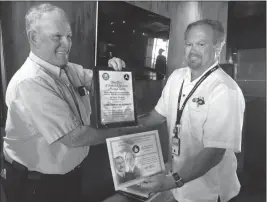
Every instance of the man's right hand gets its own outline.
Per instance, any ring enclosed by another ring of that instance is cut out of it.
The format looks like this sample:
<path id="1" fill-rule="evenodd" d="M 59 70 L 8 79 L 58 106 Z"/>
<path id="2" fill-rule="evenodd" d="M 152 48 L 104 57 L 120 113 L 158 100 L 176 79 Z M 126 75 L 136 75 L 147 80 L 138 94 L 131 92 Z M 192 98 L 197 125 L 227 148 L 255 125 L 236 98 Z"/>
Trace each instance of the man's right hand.
<path id="1" fill-rule="evenodd" d="M 124 69 L 126 66 L 124 61 L 119 58 L 114 57 L 108 61 L 108 66 L 113 68 L 113 69 L 117 71 L 121 71 L 123 67 Z"/>

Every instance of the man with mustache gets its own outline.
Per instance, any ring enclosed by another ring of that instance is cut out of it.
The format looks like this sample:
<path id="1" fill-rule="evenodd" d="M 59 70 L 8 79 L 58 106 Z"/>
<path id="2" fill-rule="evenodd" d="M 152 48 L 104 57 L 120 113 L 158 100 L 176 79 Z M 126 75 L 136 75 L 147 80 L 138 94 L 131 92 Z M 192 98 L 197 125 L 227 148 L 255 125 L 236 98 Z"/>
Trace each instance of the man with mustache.
<path id="1" fill-rule="evenodd" d="M 173 72 L 168 79 L 161 96 L 154 110 L 139 120 L 140 124 L 139 127 L 152 127 L 165 121 L 167 121 L 170 140 L 170 169 L 168 174 L 160 174 L 146 179 L 142 186 L 148 189 L 152 192 L 160 192 L 168 190 L 172 190 L 175 199 L 180 202 L 215 202 L 220 201 L 225 202 L 230 200 L 238 194 L 240 190 L 240 184 L 236 174 L 237 162 L 234 152 L 241 152 L 241 145 L 242 129 L 245 104 L 244 97 L 236 82 L 220 68 L 218 59 L 222 48 L 225 42 L 225 34 L 222 25 L 219 21 L 205 19 L 189 24 L 185 32 L 185 45 L 184 50 L 187 67 L 178 69 Z"/>
<path id="2" fill-rule="evenodd" d="M 97 130 L 90 126 L 90 116 L 91 112 L 89 95 L 92 81 L 92 71 L 76 64 L 70 63 L 68 59 L 72 43 L 71 39 L 72 35 L 70 24 L 64 11 L 57 7 L 50 4 L 42 4 L 33 7 L 26 13 L 26 29 L 31 51 L 25 62 L 12 78 L 8 86 L 6 94 L 6 102 L 8 109 L 6 124 L 6 135 L 4 139 L 4 155 L 3 186 L 8 202 L 79 202 L 81 187 L 81 164 L 88 154 L 90 146 L 105 142 L 106 138 L 119 135 L 115 129 L 107 129 Z M 112 58 L 108 64 L 116 70 L 120 70 L 125 66 L 124 62 L 117 58 Z"/>

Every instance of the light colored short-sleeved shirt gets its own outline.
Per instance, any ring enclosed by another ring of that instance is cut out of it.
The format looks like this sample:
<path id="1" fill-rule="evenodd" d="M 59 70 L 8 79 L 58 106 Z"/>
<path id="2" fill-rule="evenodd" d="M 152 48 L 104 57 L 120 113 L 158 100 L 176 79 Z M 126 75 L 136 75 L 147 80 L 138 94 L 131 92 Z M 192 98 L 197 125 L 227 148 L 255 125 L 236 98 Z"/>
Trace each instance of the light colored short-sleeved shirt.
<path id="1" fill-rule="evenodd" d="M 235 81 L 220 68 L 208 76 L 189 99 L 184 109 L 181 120 L 181 131 L 180 135 L 181 141 L 181 152 L 179 157 L 174 156 L 173 161 L 173 170 L 179 172 L 186 159 L 196 157 L 198 153 L 207 147 L 221 148 L 225 148 L 226 152 L 221 162 L 204 175 L 196 179 L 185 184 L 183 187 L 173 190 L 174 197 L 179 201 L 186 202 L 216 202 L 219 194 L 222 202 L 227 201 L 238 194 L 240 190 L 240 184 L 236 175 L 237 161 L 234 152 L 241 152 L 241 144 L 243 120 L 245 105 L 244 96 Z M 178 96 L 183 81 L 184 79 L 180 108 L 185 99 L 196 83 L 201 77 L 191 82 L 191 72 L 189 67 L 175 70 L 169 78 L 155 109 L 159 113 L 167 118 L 167 122 L 170 139 L 174 136 L 173 129 L 175 125 L 177 112 Z M 217 62 L 207 70 L 207 71 L 217 64 Z M 202 100 L 200 103 L 198 100 Z"/>
<path id="2" fill-rule="evenodd" d="M 6 124 L 6 137 L 4 137 L 4 155 L 7 160 L 14 160 L 25 166 L 30 170 L 48 174 L 65 174 L 72 170 L 82 162 L 89 152 L 89 147 L 87 146 L 76 148 L 68 148 L 58 140 L 82 124 L 86 125 L 90 125 L 90 116 L 91 112 L 89 94 L 82 97 L 78 94 L 77 88 L 80 86 L 86 86 L 88 90 L 92 81 L 92 71 L 84 69 L 79 65 L 71 63 L 67 64 L 65 71 L 42 60 L 31 52 L 25 62 L 12 78 L 8 85 L 6 95 L 6 102 L 8 109 Z"/>

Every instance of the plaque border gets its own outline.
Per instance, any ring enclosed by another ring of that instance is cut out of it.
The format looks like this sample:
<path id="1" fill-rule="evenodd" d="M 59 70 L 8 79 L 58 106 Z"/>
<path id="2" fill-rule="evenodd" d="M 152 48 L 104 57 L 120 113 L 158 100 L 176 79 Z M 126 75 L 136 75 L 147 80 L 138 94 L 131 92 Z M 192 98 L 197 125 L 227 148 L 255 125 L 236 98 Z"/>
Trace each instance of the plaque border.
<path id="1" fill-rule="evenodd" d="M 106 143 L 108 152 L 109 160 L 114 187 L 116 191 L 120 190 L 128 192 L 124 189 L 134 185 L 135 185 L 143 181 L 146 177 L 161 173 L 165 171 L 165 165 L 163 157 L 162 148 L 158 130 L 148 130 L 150 131 L 146 131 L 138 133 L 134 133 L 116 137 L 106 139 Z M 119 183 L 116 177 L 116 174 L 114 160 L 114 150 L 113 143 L 116 142 L 120 142 L 122 143 L 133 138 L 137 138 L 148 136 L 150 137 L 155 141 L 153 141 L 156 151 L 157 156 L 159 161 L 158 164 L 161 170 L 153 172 L 153 174 L 149 174 L 148 176 L 141 176 L 135 179 L 128 181 L 124 183 L 120 184 Z"/>
<path id="2" fill-rule="evenodd" d="M 97 128 L 107 128 L 122 127 L 133 126 L 137 125 L 137 118 L 136 105 L 135 94 L 136 96 L 135 89 L 135 81 L 134 72 L 132 69 L 128 68 L 124 68 L 119 72 L 131 72 L 132 76 L 132 82 L 133 98 L 134 116 L 134 120 L 132 121 L 119 122 L 115 122 L 104 124 L 101 123 L 101 115 L 100 98 L 100 94 L 99 75 L 99 71 L 117 71 L 110 67 L 104 66 L 95 66 L 93 69 L 93 77 L 94 93 L 93 98 L 94 96 L 94 102 L 93 104 L 95 108 L 94 109 L 94 116 L 92 124 L 93 125 Z"/>

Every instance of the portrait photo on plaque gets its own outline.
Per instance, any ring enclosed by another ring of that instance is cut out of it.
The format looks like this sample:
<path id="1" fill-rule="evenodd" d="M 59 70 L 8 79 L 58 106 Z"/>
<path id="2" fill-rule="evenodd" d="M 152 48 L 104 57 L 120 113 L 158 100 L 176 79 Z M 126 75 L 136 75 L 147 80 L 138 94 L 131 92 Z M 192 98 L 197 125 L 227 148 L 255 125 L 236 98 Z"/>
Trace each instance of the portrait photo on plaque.
<path id="1" fill-rule="evenodd" d="M 165 164 L 164 164 L 161 146 L 158 131 L 156 130 L 143 132 L 125 135 L 106 139 L 107 146 L 108 152 L 112 175 L 113 179 L 114 187 L 116 191 L 125 192 L 141 196 L 146 198 L 150 197 L 150 193 L 139 185 L 146 177 L 165 172 Z"/>
<path id="2" fill-rule="evenodd" d="M 133 72 L 129 69 L 124 69 L 120 71 L 115 71 L 110 68 L 106 67 L 102 67 L 96 66 L 94 70 L 94 87 L 95 117 L 94 115 L 96 128 L 115 127 L 132 126 L 137 124 L 137 119 L 135 103 L 134 83 L 134 79 Z"/>

